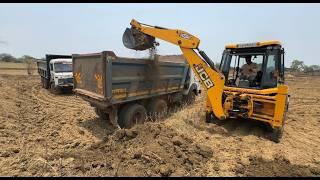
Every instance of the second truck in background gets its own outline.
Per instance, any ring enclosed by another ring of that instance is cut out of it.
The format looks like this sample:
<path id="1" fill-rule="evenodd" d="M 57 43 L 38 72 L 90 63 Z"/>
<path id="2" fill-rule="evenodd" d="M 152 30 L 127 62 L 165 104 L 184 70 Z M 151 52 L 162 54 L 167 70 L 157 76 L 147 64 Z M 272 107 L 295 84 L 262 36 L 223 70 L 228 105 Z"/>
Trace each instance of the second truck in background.
<path id="1" fill-rule="evenodd" d="M 119 57 L 115 55 L 112 51 L 104 51 L 104 52 L 92 54 L 76 54 L 72 56 L 73 62 L 74 86 L 74 92 L 90 103 L 95 109 L 100 118 L 109 120 L 114 125 L 118 125 L 122 128 L 130 128 L 135 124 L 144 122 L 148 114 L 152 117 L 161 117 L 168 109 L 172 105 L 184 102 L 190 104 L 195 100 L 195 96 L 200 93 L 200 84 L 184 59 L 179 62 L 162 61 L 160 55 L 158 61 L 147 59 L 138 59 Z"/>
<path id="2" fill-rule="evenodd" d="M 42 87 L 46 89 L 50 89 L 52 92 L 57 94 L 61 93 L 64 89 L 72 90 L 73 86 L 72 64 L 72 56 L 68 55 L 57 55 L 47 54 L 45 59 L 37 62 L 38 72 L 41 78 Z"/>

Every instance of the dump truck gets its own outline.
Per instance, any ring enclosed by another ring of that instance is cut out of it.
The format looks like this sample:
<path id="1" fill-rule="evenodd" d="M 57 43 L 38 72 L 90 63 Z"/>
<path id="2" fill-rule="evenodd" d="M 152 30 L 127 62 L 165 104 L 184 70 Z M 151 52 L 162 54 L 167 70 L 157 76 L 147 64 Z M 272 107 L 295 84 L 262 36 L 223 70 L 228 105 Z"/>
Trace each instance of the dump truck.
<path id="1" fill-rule="evenodd" d="M 42 87 L 46 89 L 50 89 L 52 93 L 58 94 L 63 92 L 65 90 L 72 90 L 73 86 L 72 64 L 72 56 L 70 55 L 60 55 L 46 54 L 45 60 L 41 60 L 37 61 L 37 66 L 38 74 L 40 75 Z"/>
<path id="2" fill-rule="evenodd" d="M 145 122 L 147 117 L 154 118 L 163 118 L 170 106 L 176 105 L 182 102 L 186 104 L 190 104 L 195 101 L 195 97 L 201 93 L 199 82 L 185 60 L 177 62 L 173 62 L 162 60 L 160 55 L 156 60 L 120 57 L 116 56 L 114 52 L 110 51 L 102 51 L 104 52 L 89 54 L 72 54 L 73 65 L 74 85 L 74 92 L 85 100 L 89 102 L 91 106 L 95 108 L 97 115 L 102 119 L 108 120 L 113 125 L 122 128 L 130 128 L 136 124 Z"/>

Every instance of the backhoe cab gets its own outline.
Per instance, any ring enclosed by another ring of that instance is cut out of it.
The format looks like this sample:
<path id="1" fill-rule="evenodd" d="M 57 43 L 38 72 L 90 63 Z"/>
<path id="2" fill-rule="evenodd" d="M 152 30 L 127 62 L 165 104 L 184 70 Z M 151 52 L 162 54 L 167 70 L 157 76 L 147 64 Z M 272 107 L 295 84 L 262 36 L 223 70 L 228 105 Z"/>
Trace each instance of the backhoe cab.
<path id="1" fill-rule="evenodd" d="M 281 46 L 280 41 L 265 41 L 263 42 L 240 44 L 234 44 L 226 45 L 222 58 L 219 69 L 224 75 L 226 79 L 225 86 L 234 87 L 246 88 L 253 89 L 262 89 L 275 88 L 279 84 L 284 84 L 284 50 Z"/>

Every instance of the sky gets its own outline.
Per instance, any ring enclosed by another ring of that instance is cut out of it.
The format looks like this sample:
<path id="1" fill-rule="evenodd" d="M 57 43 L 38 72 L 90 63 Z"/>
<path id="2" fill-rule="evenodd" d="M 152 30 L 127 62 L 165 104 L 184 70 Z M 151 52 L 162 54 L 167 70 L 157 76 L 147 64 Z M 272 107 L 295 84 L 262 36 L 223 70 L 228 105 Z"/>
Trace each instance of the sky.
<path id="1" fill-rule="evenodd" d="M 279 4 L 265 4 L 261 3 L 253 4 L 206 4 L 198 3 L 186 4 L 176 3 L 168 4 L 162 3 L 158 4 L 154 3 L 114 4 L 103 3 L 91 4 L 35 4 L 29 3 L 27 4 L 0 4 L 0 53 L 9 53 L 16 57 L 20 57 L 24 55 L 30 55 L 37 58 L 41 58 L 48 54 L 72 54 L 95 53 L 107 50 L 114 51 L 117 56 L 138 58 L 148 56 L 147 51 L 139 52 L 125 48 L 122 43 L 122 35 L 125 29 L 130 26 L 132 17 L 142 23 L 187 31 L 200 39 L 200 48 L 215 62 L 220 62 L 222 53 L 226 44 L 252 42 L 267 40 L 277 40 L 281 41 L 286 52 L 285 57 L 287 67 L 295 59 L 304 61 L 306 65 L 320 64 L 314 53 L 320 50 L 320 4 Z M 160 40 L 160 45 L 157 52 L 162 55 L 181 54 L 179 47 Z"/>

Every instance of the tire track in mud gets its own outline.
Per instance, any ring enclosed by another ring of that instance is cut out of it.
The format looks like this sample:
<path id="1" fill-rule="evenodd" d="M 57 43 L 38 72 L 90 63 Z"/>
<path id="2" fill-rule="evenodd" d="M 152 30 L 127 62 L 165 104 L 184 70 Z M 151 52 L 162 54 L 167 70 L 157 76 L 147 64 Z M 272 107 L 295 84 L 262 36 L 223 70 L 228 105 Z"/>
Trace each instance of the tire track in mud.
<path id="1" fill-rule="evenodd" d="M 32 97 L 37 100 L 45 104 L 51 105 L 55 105 L 59 107 L 63 110 L 65 109 L 63 108 L 70 108 L 74 110 L 80 110 L 82 109 L 83 101 L 80 101 L 73 98 L 70 98 L 66 96 L 61 96 L 65 99 L 60 99 L 61 97 L 56 96 L 47 94 L 50 92 L 45 92 L 44 93 L 45 89 L 38 89 L 40 88 L 39 85 L 35 85 L 37 86 L 33 86 L 31 92 L 32 90 Z"/>
<path id="2" fill-rule="evenodd" d="M 33 155 L 32 153 L 27 155 L 27 151 L 32 151 L 36 150 L 39 144 L 34 141 L 37 136 L 41 136 L 42 123 L 37 121 L 38 117 L 42 113 L 35 108 L 37 105 L 35 101 L 31 97 L 30 92 L 31 84 L 35 82 L 30 77 L 8 76 L 7 85 L 11 90 L 6 92 L 14 97 L 11 101 L 15 104 L 10 106 L 14 109 L 16 106 L 16 116 L 12 119 L 8 119 L 10 123 L 15 124 L 16 128 L 5 129 L 12 133 L 10 134 L 13 140 L 7 147 L 5 151 L 8 163 L 6 163 L 6 159 L 0 163 L 5 163 L 5 165 L 1 167 L 2 175 L 6 175 L 11 176 L 14 174 L 22 174 L 24 166 L 29 162 Z M 9 124 L 6 121 L 5 124 Z"/>
<path id="3" fill-rule="evenodd" d="M 1 148 L 0 152 L 1 156 L 5 152 L 6 159 L 11 162 L 10 165 L 5 165 L 7 161 L 2 161 L 0 156 L 0 166 L 2 163 L 2 168 L 0 169 L 1 175 L 6 175 L 11 176 L 14 174 L 24 175 L 29 176 L 37 174 L 41 176 L 43 164 L 34 161 L 35 159 L 45 157 L 44 151 L 48 150 L 59 149 L 63 149 L 66 144 L 74 143 L 77 139 L 82 138 L 78 131 L 77 127 L 74 126 L 76 122 L 75 119 L 79 113 L 81 116 L 81 105 L 85 104 L 79 100 L 74 100 L 74 97 L 61 97 L 56 100 L 56 97 L 49 95 L 39 87 L 39 81 L 32 77 L 23 77 L 7 76 L 6 84 L 2 83 L 0 84 L 8 86 L 13 90 L 5 90 L 3 93 L 7 94 L 8 98 L 13 103 L 12 108 L 14 104 L 18 107 L 15 111 L 17 115 L 9 121 L 6 121 L 2 124 L 8 124 L 8 122 L 17 126 L 15 130 L 9 129 L 4 129 L 8 132 L 2 134 L 8 137 L 4 137 L 8 142 L 6 148 Z M 68 105 L 67 105 L 70 101 L 74 104 Z M 35 163 L 36 167 L 32 167 Z"/>

